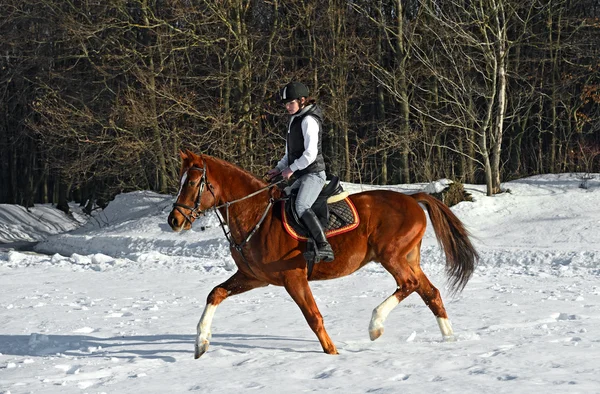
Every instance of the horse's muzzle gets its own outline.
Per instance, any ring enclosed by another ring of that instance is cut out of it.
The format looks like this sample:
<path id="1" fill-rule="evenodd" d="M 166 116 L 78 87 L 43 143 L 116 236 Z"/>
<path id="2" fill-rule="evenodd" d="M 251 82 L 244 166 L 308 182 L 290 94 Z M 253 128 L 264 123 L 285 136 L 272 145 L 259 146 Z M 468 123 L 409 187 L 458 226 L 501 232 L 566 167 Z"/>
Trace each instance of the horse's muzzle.
<path id="1" fill-rule="evenodd" d="M 177 209 L 173 209 L 168 217 L 168 223 L 174 232 L 179 232 L 184 230 L 188 230 L 191 228 L 191 224 Z"/>

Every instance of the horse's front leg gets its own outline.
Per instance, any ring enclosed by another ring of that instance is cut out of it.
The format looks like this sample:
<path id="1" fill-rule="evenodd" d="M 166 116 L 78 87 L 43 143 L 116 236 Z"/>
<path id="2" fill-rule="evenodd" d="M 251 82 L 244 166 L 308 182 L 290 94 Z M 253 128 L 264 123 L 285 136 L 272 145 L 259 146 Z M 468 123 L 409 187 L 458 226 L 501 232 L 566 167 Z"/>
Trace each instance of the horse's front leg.
<path id="1" fill-rule="evenodd" d="M 299 275 L 291 275 L 286 278 L 285 287 L 287 291 L 300 308 L 309 325 L 318 338 L 325 353 L 330 354 L 338 354 L 336 347 L 324 328 L 323 319 L 315 301 L 307 280 L 305 271 Z"/>
<path id="2" fill-rule="evenodd" d="M 195 345 L 195 359 L 197 359 L 207 351 L 211 334 L 211 325 L 217 306 L 229 296 L 239 294 L 251 290 L 255 288 L 267 286 L 269 284 L 249 277 L 238 270 L 236 273 L 223 283 L 215 287 L 209 294 L 207 298 L 207 302 L 201 318 L 197 326 L 197 335 Z"/>

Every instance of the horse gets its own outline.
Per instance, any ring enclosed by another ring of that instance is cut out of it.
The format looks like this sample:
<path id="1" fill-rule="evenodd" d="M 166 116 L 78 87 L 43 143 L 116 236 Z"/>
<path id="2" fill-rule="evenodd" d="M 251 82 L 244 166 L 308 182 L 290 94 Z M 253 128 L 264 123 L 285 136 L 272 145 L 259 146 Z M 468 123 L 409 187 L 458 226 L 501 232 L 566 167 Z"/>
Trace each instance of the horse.
<path id="1" fill-rule="evenodd" d="M 445 253 L 448 284 L 453 293 L 462 291 L 471 277 L 479 258 L 465 227 L 449 208 L 436 198 L 422 192 L 410 195 L 388 190 L 374 190 L 348 195 L 360 216 L 360 224 L 353 230 L 333 237 L 329 240 L 335 253 L 334 261 L 315 264 L 309 278 L 305 257 L 306 243 L 293 238 L 284 230 L 281 211 L 273 207 L 282 196 L 282 191 L 266 181 L 227 161 L 204 154 L 197 155 L 187 150 L 180 152 L 182 163 L 179 175 L 180 183 L 179 191 L 168 218 L 169 226 L 176 232 L 190 229 L 195 219 L 209 210 L 217 212 L 225 235 L 230 243 L 230 251 L 238 269 L 229 279 L 213 288 L 208 296 L 204 310 L 198 323 L 195 344 L 195 359 L 201 357 L 208 349 L 211 336 L 211 325 L 217 306 L 228 297 L 269 285 L 283 286 L 301 310 L 308 324 L 317 337 L 324 352 L 328 354 L 338 354 L 338 350 L 325 329 L 322 317 L 309 286 L 309 281 L 339 278 L 351 274 L 370 262 L 377 262 L 394 277 L 398 288 L 373 311 L 368 330 L 371 341 L 379 338 L 384 333 L 384 322 L 391 311 L 415 290 L 436 317 L 443 341 L 455 341 L 453 329 L 438 290 L 429 280 L 420 267 L 420 249 L 427 222 L 421 203 L 426 207 L 439 244 Z"/>

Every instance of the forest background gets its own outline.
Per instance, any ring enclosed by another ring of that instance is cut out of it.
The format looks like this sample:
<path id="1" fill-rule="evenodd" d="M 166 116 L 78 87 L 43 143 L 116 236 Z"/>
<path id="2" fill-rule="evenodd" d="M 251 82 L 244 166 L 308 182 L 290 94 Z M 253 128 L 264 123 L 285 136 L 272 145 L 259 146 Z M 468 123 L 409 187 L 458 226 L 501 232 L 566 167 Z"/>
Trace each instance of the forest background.
<path id="1" fill-rule="evenodd" d="M 500 182 L 539 173 L 600 172 L 600 2 L 596 0 L 269 0 L 2 0 L 0 10 L 0 203 L 32 204 L 52 202 L 68 210 L 67 200 L 102 206 L 117 193 L 141 189 L 171 194 L 177 190 L 180 148 L 216 155 L 261 176 L 284 154 L 286 116 L 277 96 L 280 88 L 292 80 L 304 82 L 325 111 L 323 145 L 328 171 L 349 182 L 376 184 L 423 182 L 445 177 L 464 182 L 486 184 L 488 195 L 500 192 Z"/>

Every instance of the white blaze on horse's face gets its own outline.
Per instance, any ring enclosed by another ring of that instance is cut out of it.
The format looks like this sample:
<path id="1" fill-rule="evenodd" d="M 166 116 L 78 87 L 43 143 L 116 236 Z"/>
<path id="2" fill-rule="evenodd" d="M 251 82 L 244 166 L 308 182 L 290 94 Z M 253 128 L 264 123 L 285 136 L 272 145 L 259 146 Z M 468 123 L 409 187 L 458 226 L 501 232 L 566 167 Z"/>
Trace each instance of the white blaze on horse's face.
<path id="1" fill-rule="evenodd" d="M 181 179 L 179 192 L 178 193 L 176 199 L 177 200 L 178 200 L 180 196 L 184 186 L 187 179 L 188 174 L 189 173 L 185 172 Z"/>

